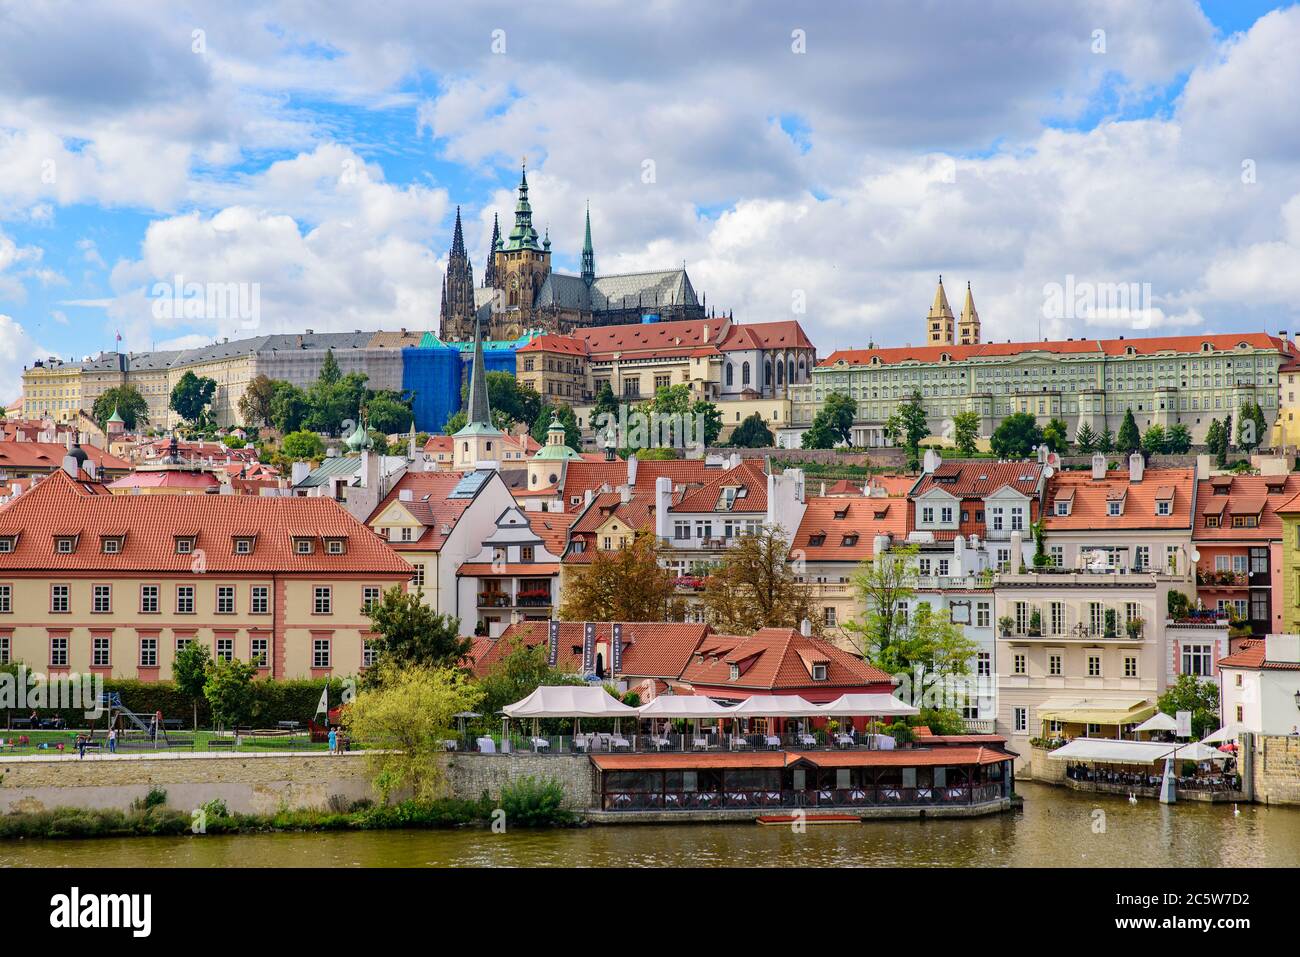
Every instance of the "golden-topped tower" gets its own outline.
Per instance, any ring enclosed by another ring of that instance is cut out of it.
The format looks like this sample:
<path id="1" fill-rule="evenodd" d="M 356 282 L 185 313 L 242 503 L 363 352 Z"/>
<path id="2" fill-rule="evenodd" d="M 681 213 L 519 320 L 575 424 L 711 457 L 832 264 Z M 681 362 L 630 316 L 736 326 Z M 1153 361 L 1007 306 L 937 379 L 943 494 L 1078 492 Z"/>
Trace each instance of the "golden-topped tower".
<path id="1" fill-rule="evenodd" d="M 965 302 L 958 324 L 957 331 L 958 335 L 957 342 L 962 345 L 972 345 L 980 343 L 980 322 L 978 313 L 974 305 L 970 283 L 968 280 Z"/>
<path id="2" fill-rule="evenodd" d="M 931 309 L 926 318 L 927 328 L 927 345 L 949 345 L 954 343 L 954 335 L 955 317 L 949 305 L 940 274 L 937 288 Z"/>

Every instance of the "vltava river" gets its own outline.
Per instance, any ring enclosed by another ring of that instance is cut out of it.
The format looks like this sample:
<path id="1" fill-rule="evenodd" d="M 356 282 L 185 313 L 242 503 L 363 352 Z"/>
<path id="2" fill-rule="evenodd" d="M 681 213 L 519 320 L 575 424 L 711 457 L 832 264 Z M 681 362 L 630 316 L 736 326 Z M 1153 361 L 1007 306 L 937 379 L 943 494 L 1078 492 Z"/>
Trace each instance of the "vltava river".
<path id="1" fill-rule="evenodd" d="M 825 867 L 832 866 L 1152 866 L 1201 867 L 1300 866 L 1300 809 L 1242 805 L 1236 817 L 1231 805 L 1128 803 L 1123 797 L 1096 797 L 1023 781 L 1017 787 L 1024 800 L 1024 812 L 970 820 L 878 821 L 860 825 L 814 826 L 799 835 L 784 827 L 763 827 L 753 824 L 593 827 L 583 829 L 493 834 L 485 830 L 367 832 L 0 842 L 0 866 L 139 866 L 143 867 L 304 866 L 337 867 L 613 866 L 744 867 L 771 866 Z"/>

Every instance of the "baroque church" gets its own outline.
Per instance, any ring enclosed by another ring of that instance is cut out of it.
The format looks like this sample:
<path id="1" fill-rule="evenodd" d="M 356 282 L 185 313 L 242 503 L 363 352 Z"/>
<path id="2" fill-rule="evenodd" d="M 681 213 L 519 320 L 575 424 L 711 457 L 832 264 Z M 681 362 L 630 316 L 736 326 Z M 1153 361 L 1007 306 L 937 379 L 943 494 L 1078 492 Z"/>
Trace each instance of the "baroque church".
<path id="1" fill-rule="evenodd" d="M 474 337 L 474 321 L 478 319 L 487 339 L 514 341 L 533 330 L 565 335 L 580 327 L 636 323 L 651 315 L 663 321 L 706 318 L 705 304 L 697 297 L 685 268 L 639 273 L 596 275 L 589 208 L 587 212 L 580 276 L 569 275 L 552 271 L 549 232 L 541 239 L 533 225 L 526 169 L 522 170 L 512 232 L 503 240 L 495 216 L 492 241 L 481 287 L 474 285 L 473 269 L 466 253 L 459 206 L 442 290 L 440 336 L 443 341 L 469 341 Z"/>

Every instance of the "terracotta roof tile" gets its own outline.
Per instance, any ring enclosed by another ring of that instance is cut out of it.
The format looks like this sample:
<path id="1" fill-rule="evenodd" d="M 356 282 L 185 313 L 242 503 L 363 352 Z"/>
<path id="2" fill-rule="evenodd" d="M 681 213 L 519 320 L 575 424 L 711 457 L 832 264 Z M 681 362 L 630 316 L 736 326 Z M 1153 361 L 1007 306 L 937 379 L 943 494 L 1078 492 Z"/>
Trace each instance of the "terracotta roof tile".
<path id="1" fill-rule="evenodd" d="M 1280 476 L 1217 476 L 1197 483 L 1197 505 L 1193 538 L 1197 541 L 1230 541 L 1235 540 L 1260 541 L 1281 539 L 1283 528 L 1279 513 L 1291 510 L 1290 501 L 1300 494 L 1300 473 L 1290 473 Z M 1224 514 L 1258 515 L 1258 526 L 1250 528 L 1234 528 Z M 1218 516 L 1219 526 L 1207 527 L 1206 516 Z"/>
<path id="2" fill-rule="evenodd" d="M 1146 469 L 1142 482 L 1132 483 L 1127 468 L 1108 471 L 1105 479 L 1093 480 L 1090 471 L 1057 472 L 1048 482 L 1046 516 L 1043 523 L 1046 531 L 1092 530 L 1103 528 L 1144 529 L 1176 529 L 1192 527 L 1192 500 L 1196 485 L 1194 469 Z M 1059 494 L 1066 489 L 1072 491 L 1073 501 L 1069 515 L 1057 515 L 1053 506 Z M 1156 514 L 1156 501 L 1168 500 L 1170 488 L 1173 492 L 1171 515 Z M 1109 515 L 1107 502 L 1123 500 L 1122 515 Z"/>
<path id="3" fill-rule="evenodd" d="M 1262 639 L 1246 639 L 1237 651 L 1217 661 L 1220 667 L 1238 668 L 1254 670 L 1300 670 L 1300 663 L 1273 661 L 1266 660 L 1266 641 Z"/>
<path id="4" fill-rule="evenodd" d="M 791 553 L 800 552 L 807 561 L 832 561 L 859 562 L 874 557 L 874 536 L 884 534 L 900 540 L 907 536 L 907 511 L 905 502 L 898 499 L 866 498 L 854 499 L 823 497 L 815 497 L 807 500 L 804 516 L 791 542 Z M 856 542 L 845 545 L 845 534 L 857 535 Z"/>
<path id="5" fill-rule="evenodd" d="M 698 687 L 758 690 L 773 692 L 815 687 L 836 688 L 891 684 L 890 675 L 824 640 L 804 636 L 794 629 L 767 628 L 743 639 L 715 661 L 692 662 L 682 675 L 682 679 Z M 827 679 L 815 682 L 801 655 L 811 653 L 829 659 Z M 741 666 L 740 677 L 734 681 L 729 668 L 733 662 Z"/>
<path id="6" fill-rule="evenodd" d="M 709 632 L 708 625 L 687 623 L 648 623 L 631 622 L 621 624 L 624 644 L 621 676 L 679 679 L 692 653 Z M 487 672 L 508 652 L 512 641 L 518 638 L 528 647 L 548 643 L 548 622 L 523 622 L 510 625 L 496 641 L 491 649 L 475 659 L 474 670 L 478 675 Z M 580 622 L 561 622 L 557 664 L 567 670 L 578 671 L 581 666 L 581 653 L 572 651 L 583 644 L 585 624 Z M 597 623 L 596 628 L 597 641 L 607 643 L 612 639 L 612 623 Z M 607 670 L 612 663 L 606 660 Z"/>

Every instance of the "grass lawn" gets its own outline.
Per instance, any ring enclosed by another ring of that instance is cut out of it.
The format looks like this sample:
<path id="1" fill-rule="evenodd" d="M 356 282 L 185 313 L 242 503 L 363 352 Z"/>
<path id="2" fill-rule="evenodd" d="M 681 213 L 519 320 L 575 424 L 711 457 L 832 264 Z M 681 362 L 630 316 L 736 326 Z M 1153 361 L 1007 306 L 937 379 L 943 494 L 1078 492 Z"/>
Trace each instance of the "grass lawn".
<path id="1" fill-rule="evenodd" d="M 13 731 L 0 729 L 0 738 L 6 742 L 0 750 L 0 756 L 57 753 L 57 744 L 63 744 L 65 753 L 75 753 L 77 732 L 73 730 L 57 731 Z M 311 743 L 307 732 L 290 736 L 276 736 L 269 741 L 246 737 L 238 748 L 221 748 L 243 752 L 264 752 L 317 750 L 328 751 L 327 743 Z M 201 730 L 197 732 L 168 732 L 171 739 L 179 741 L 193 741 L 193 752 L 216 750 L 209 745 L 213 739 L 230 741 L 230 735 Z M 138 747 L 121 747 L 119 753 L 127 754 L 148 753 L 153 749 Z M 100 745 L 99 751 L 107 751 L 107 746 L 103 730 L 98 730 L 94 738 Z M 164 745 L 157 750 L 184 753 L 191 749 L 183 746 L 169 748 Z M 28 739 L 28 744 L 10 746 L 10 742 L 17 740 L 20 736 Z"/>

